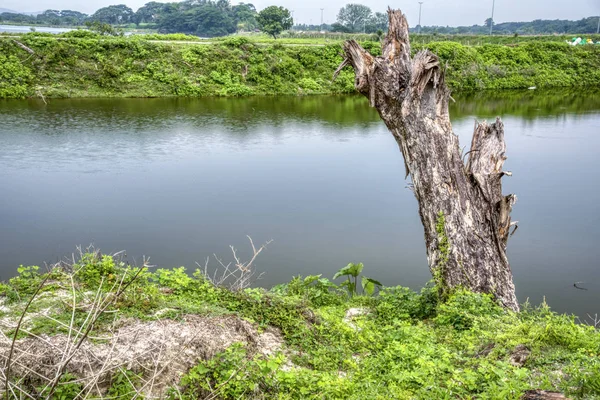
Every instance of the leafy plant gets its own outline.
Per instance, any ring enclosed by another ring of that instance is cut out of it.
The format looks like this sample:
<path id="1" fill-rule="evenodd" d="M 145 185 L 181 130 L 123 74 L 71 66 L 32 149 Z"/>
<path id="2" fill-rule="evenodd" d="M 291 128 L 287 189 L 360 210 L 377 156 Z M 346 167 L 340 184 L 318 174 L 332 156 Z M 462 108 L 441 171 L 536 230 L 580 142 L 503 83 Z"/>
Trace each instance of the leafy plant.
<path id="1" fill-rule="evenodd" d="M 449 325 L 460 331 L 471 329 L 474 325 L 476 318 L 483 316 L 497 316 L 502 313 L 502 309 L 493 300 L 492 295 L 477 293 L 473 293 L 462 289 L 458 289 L 451 294 L 446 302 L 439 305 L 438 310 L 438 314 L 434 321 L 439 325 Z"/>
<path id="2" fill-rule="evenodd" d="M 76 376 L 70 373 L 65 373 L 61 378 L 59 383 L 49 399 L 56 400 L 67 400 L 76 398 L 81 392 L 83 388 L 82 382 L 78 381 Z M 46 388 L 46 391 L 42 390 L 40 394 L 40 398 L 44 398 L 50 393 L 50 388 Z"/>
<path id="3" fill-rule="evenodd" d="M 126 370 L 122 371 L 120 370 L 111 378 L 110 387 L 108 391 L 108 397 L 115 399 L 129 399 L 134 397 L 142 399 L 144 397 L 139 396 L 135 386 L 140 382 L 141 374 L 137 374 L 130 370 Z"/>
<path id="4" fill-rule="evenodd" d="M 3 52 L 0 55 L 0 98 L 23 98 L 27 95 L 29 88 L 29 84 L 33 77 L 33 76 L 29 68 L 24 65 L 17 56 L 11 55 L 6 56 Z"/>
<path id="5" fill-rule="evenodd" d="M 117 277 L 118 267 L 125 267 L 124 263 L 118 266 L 114 258 L 110 255 L 102 255 L 97 252 L 89 252 L 82 255 L 81 259 L 73 266 L 76 278 L 89 286 L 97 286 L 102 281 L 110 285 Z"/>
<path id="6" fill-rule="evenodd" d="M 16 295 L 18 298 L 18 294 L 31 294 L 37 289 L 43 278 L 39 272 L 39 266 L 26 266 L 20 265 L 17 269 L 19 275 L 9 280 L 10 285 L 17 292 L 9 295 L 10 298 L 12 295 Z M 7 290 L 7 294 L 11 292 L 11 290 Z"/>
<path id="7" fill-rule="evenodd" d="M 289 283 L 275 287 L 273 291 L 277 293 L 281 293 L 290 296 L 298 296 L 306 300 L 312 305 L 317 307 L 329 305 L 338 305 L 344 303 L 344 298 L 339 294 L 343 293 L 336 284 L 320 275 L 310 275 L 304 278 L 299 276 L 292 279 Z"/>
<path id="8" fill-rule="evenodd" d="M 361 273 L 364 267 L 363 263 L 350 263 L 345 267 L 341 268 L 333 277 L 333 279 L 344 276 L 347 276 L 347 281 L 341 284 L 341 286 L 345 286 L 349 292 L 350 296 L 353 296 L 357 294 L 358 277 Z M 364 294 L 371 296 L 375 291 L 376 287 L 381 287 L 382 285 L 379 281 L 362 275 L 361 284 Z"/>

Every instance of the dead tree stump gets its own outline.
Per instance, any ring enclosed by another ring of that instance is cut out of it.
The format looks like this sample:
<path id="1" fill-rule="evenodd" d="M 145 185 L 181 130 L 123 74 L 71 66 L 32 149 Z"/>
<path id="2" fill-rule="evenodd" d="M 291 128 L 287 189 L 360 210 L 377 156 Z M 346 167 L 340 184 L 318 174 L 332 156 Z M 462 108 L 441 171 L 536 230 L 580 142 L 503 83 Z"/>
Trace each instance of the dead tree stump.
<path id="1" fill-rule="evenodd" d="M 375 108 L 396 140 L 404 157 L 407 177 L 411 177 L 424 231 L 429 267 L 440 290 L 445 293 L 451 288 L 462 286 L 477 292 L 491 293 L 504 306 L 515 311 L 519 309 L 506 250 L 511 224 L 510 212 L 516 199 L 514 195 L 502 196 L 501 178 L 509 173 L 502 171 L 505 155 L 504 127 L 499 118 L 492 125 L 485 122 L 476 124 L 467 163 L 463 161 L 457 137 L 452 130 L 448 108 L 450 93 L 444 82 L 444 72 L 438 57 L 426 49 L 411 57 L 407 20 L 400 10 L 389 10 L 389 31 L 382 45 L 382 56 L 374 57 L 352 39 L 343 44 L 345 59 L 334 74 L 334 79 L 345 66 L 352 66 L 355 72 L 355 88 L 368 98 L 371 106 Z"/>

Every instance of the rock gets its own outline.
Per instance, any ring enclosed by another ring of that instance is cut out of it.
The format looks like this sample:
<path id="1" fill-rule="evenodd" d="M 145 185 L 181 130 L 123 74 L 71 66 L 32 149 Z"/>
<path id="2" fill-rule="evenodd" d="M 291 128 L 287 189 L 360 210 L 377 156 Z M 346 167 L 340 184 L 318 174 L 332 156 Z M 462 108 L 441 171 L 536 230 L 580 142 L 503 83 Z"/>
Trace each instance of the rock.
<path id="1" fill-rule="evenodd" d="M 356 325 L 352 322 L 357 318 L 363 316 L 365 316 L 369 314 L 369 310 L 365 308 L 351 308 L 346 311 L 346 313 L 343 322 L 355 329 L 358 329 Z"/>
<path id="2" fill-rule="evenodd" d="M 553 392 L 542 390 L 527 390 L 520 400 L 570 400 L 562 394 L 557 392 Z"/>
<path id="3" fill-rule="evenodd" d="M 482 357 L 487 357 L 492 351 L 495 347 L 495 343 L 488 343 L 478 351 L 475 355 L 475 357 L 479 358 Z"/>
<path id="4" fill-rule="evenodd" d="M 522 367 L 524 365 L 528 358 L 531 352 L 526 346 L 522 345 L 519 345 L 515 347 L 515 348 L 512 352 L 510 358 L 510 363 L 514 366 L 518 367 Z"/>

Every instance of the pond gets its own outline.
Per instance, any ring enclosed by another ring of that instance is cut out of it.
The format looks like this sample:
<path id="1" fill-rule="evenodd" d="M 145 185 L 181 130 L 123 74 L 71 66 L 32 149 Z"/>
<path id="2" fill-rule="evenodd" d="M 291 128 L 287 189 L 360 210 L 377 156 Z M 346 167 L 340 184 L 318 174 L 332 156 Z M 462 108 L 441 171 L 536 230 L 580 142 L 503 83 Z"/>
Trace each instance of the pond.
<path id="1" fill-rule="evenodd" d="M 255 266 L 266 274 L 256 284 L 267 287 L 290 280 L 293 275 L 322 274 L 330 279 L 336 270 L 350 262 L 364 262 L 366 274 L 388 285 L 402 285 L 417 289 L 430 279 L 416 200 L 407 186 L 402 158 L 396 143 L 366 99 L 356 96 L 318 96 L 314 97 L 261 97 L 241 99 L 79 99 L 49 100 L 0 101 L 0 279 L 13 277 L 19 264 L 34 265 L 54 262 L 73 253 L 78 245 L 94 245 L 105 253 L 126 250 L 128 261 L 140 263 L 145 254 L 158 267 L 185 266 L 192 271 L 209 257 L 209 268 L 216 268 L 215 254 L 225 262 L 232 261 L 229 245 L 234 245 L 244 258 L 249 252 L 248 234 L 257 245 L 273 239 Z M 505 123 L 508 159 L 504 167 L 515 175 L 504 179 L 505 193 L 517 193 L 519 200 L 513 210 L 513 219 L 519 221 L 519 229 L 509 242 L 509 256 L 519 299 L 538 304 L 545 298 L 555 310 L 581 315 L 600 313 L 600 231 L 598 173 L 600 169 L 600 90 L 580 91 L 480 93 L 476 95 L 456 95 L 451 107 L 452 124 L 464 147 L 469 144 L 475 118 L 491 119 L 500 114 Z M 577 290 L 572 284 L 580 281 L 587 290 Z"/>

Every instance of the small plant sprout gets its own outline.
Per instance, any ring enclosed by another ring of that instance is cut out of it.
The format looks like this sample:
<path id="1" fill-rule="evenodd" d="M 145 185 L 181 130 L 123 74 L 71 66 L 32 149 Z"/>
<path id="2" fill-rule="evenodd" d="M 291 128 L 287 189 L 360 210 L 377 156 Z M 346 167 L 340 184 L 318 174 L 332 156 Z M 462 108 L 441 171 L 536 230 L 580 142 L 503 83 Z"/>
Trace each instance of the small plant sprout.
<path id="1" fill-rule="evenodd" d="M 341 284 L 341 286 L 345 286 L 348 290 L 351 297 L 357 294 L 358 277 L 361 273 L 364 267 L 363 263 L 349 263 L 348 265 L 340 269 L 333 277 L 333 279 L 344 276 L 347 276 L 347 281 Z M 376 287 L 383 286 L 380 282 L 374 279 L 364 276 L 362 276 L 361 284 L 364 294 L 371 296 L 374 292 Z"/>

